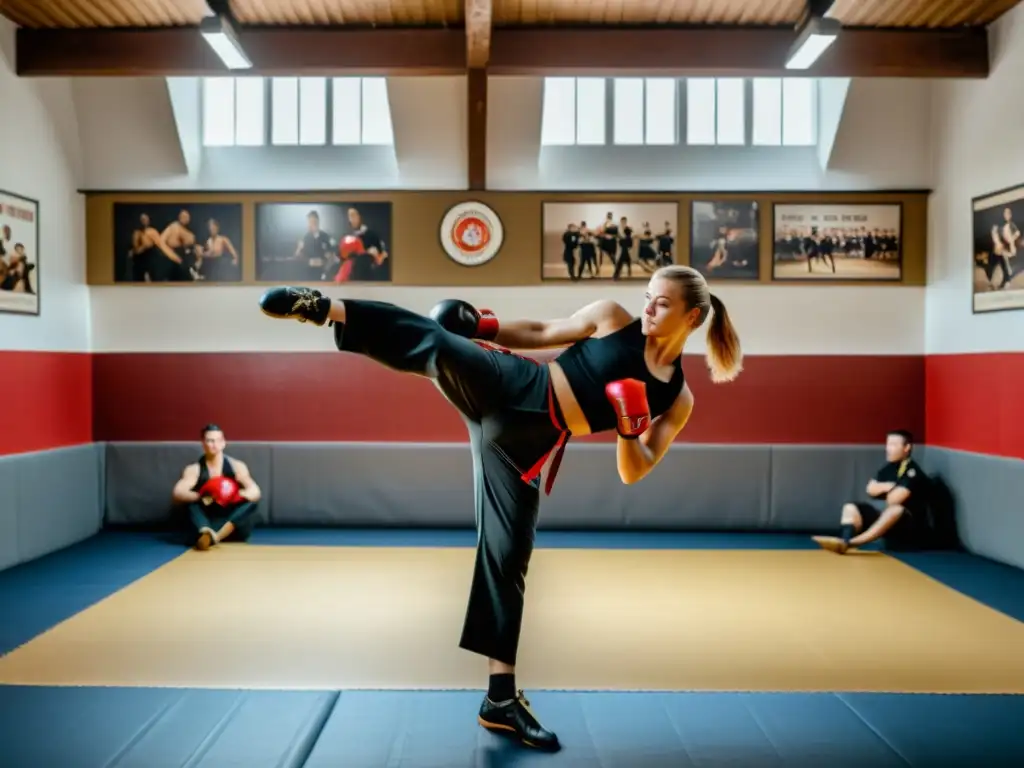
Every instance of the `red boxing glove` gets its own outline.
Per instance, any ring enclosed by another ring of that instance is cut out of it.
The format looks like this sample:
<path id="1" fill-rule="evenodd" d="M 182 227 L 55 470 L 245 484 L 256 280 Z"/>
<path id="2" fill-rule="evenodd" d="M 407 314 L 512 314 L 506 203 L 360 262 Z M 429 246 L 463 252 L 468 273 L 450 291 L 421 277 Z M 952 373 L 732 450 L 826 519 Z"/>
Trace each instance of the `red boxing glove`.
<path id="1" fill-rule="evenodd" d="M 209 479 L 200 490 L 200 495 L 204 503 L 208 505 L 214 503 L 226 508 L 238 502 L 241 498 L 238 484 L 229 477 L 221 476 Z"/>
<path id="2" fill-rule="evenodd" d="M 490 309 L 481 309 L 475 338 L 488 341 L 493 341 L 498 335 L 500 325 L 497 317 Z"/>
<path id="3" fill-rule="evenodd" d="M 456 299 L 448 299 L 440 302 L 431 310 L 430 317 L 447 330 L 465 338 L 492 341 L 498 336 L 499 324 L 496 315 L 490 310 L 478 310 L 467 302 Z"/>
<path id="4" fill-rule="evenodd" d="M 617 433 L 625 439 L 636 439 L 649 428 L 651 419 L 649 407 L 646 396 L 646 387 L 643 382 L 633 379 L 625 379 L 608 383 L 605 388 L 605 394 L 615 410 L 617 417 Z"/>

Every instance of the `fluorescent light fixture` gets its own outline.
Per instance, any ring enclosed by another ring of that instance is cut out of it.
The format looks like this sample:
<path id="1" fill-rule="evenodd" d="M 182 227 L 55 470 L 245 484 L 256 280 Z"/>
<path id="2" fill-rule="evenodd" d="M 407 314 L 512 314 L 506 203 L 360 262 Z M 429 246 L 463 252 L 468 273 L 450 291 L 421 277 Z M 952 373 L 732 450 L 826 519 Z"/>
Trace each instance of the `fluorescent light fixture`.
<path id="1" fill-rule="evenodd" d="M 228 69 L 234 70 L 251 68 L 252 64 L 238 41 L 231 24 L 226 17 L 222 16 L 205 17 L 200 26 L 200 33 Z"/>
<path id="2" fill-rule="evenodd" d="M 835 41 L 841 28 L 840 22 L 831 18 L 811 17 L 799 32 L 797 39 L 790 51 L 786 65 L 786 69 L 805 70 L 811 67 L 817 60 Z"/>

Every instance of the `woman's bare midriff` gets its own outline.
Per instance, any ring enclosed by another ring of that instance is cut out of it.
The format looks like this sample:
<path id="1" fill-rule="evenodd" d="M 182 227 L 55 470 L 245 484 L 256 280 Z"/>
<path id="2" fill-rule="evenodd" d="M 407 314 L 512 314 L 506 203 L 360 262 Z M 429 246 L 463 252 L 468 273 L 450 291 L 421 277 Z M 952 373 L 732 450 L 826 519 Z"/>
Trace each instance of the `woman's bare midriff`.
<path id="1" fill-rule="evenodd" d="M 589 424 L 562 368 L 556 361 L 550 361 L 548 365 L 551 377 L 553 390 L 567 427 L 574 436 L 588 435 L 591 431 Z"/>

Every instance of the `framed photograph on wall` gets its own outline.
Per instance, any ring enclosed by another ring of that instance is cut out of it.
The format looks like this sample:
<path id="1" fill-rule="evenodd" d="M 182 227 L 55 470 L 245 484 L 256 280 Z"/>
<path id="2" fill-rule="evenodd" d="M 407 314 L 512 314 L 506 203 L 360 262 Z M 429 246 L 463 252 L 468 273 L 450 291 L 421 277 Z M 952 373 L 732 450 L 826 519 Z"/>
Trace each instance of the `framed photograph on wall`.
<path id="1" fill-rule="evenodd" d="M 0 190 L 0 312 L 39 316 L 41 311 L 40 300 L 39 204 L 36 200 L 11 192 Z"/>
<path id="2" fill-rule="evenodd" d="M 243 207 L 241 203 L 195 202 L 184 201 L 172 203 L 115 203 L 113 207 L 114 283 L 166 283 L 229 284 L 241 282 L 242 229 Z"/>
<path id="3" fill-rule="evenodd" d="M 593 279 L 623 279 L 648 280 L 652 272 L 660 266 L 676 262 L 676 234 L 678 227 L 678 203 L 674 201 L 624 201 L 607 202 L 542 202 L 542 278 L 546 280 L 575 281 Z"/>
<path id="4" fill-rule="evenodd" d="M 391 282 L 392 203 L 387 202 L 285 202 L 256 204 L 256 280 L 260 282 L 336 282 Z"/>
<path id="5" fill-rule="evenodd" d="M 972 298 L 972 313 L 982 313 L 1020 309 L 1024 308 L 1024 238 L 1020 229 L 1024 216 L 1024 184 L 972 199 L 972 237 L 973 241 Z"/>
<path id="6" fill-rule="evenodd" d="M 693 201 L 691 207 L 691 246 L 690 265 L 710 279 L 758 280 L 760 275 L 759 262 L 759 204 L 755 201 L 728 200 L 724 201 Z"/>
<path id="7" fill-rule="evenodd" d="M 902 277 L 902 203 L 878 203 L 790 204 L 775 203 L 773 215 L 773 279 L 789 281 L 900 281 Z"/>

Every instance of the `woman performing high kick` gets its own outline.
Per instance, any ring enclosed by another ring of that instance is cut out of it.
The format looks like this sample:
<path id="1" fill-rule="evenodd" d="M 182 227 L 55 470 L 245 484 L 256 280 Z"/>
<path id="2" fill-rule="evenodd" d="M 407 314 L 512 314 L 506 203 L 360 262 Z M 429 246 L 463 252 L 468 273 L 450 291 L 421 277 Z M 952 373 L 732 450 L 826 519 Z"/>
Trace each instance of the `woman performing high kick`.
<path id="1" fill-rule="evenodd" d="M 540 501 L 540 471 L 551 458 L 544 491 L 549 494 L 568 437 L 617 430 L 616 466 L 623 484 L 637 483 L 656 466 L 689 419 L 695 402 L 683 374 L 681 356 L 686 341 L 712 314 L 707 334 L 707 362 L 714 382 L 732 381 L 742 369 L 740 342 L 721 301 L 710 293 L 702 274 L 686 266 L 667 266 L 652 274 L 639 318 L 612 300 L 596 301 L 563 320 L 499 322 L 493 314 L 457 300 L 442 301 L 426 317 L 386 302 L 330 298 L 309 287 L 280 287 L 269 290 L 260 300 L 261 311 L 272 317 L 333 326 L 337 349 L 363 355 L 393 369 L 430 378 L 462 415 L 469 431 L 474 471 L 475 514 L 479 543 L 460 647 L 488 658 L 491 679 L 477 719 L 482 726 L 511 734 L 529 746 L 550 750 L 559 748 L 557 735 L 541 726 L 514 680 L 524 603 L 526 575 L 533 548 Z M 508 351 L 566 347 L 555 360 L 544 364 Z"/>

